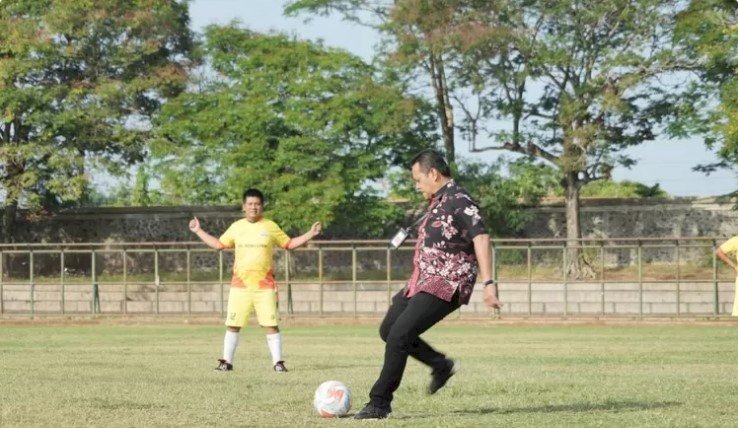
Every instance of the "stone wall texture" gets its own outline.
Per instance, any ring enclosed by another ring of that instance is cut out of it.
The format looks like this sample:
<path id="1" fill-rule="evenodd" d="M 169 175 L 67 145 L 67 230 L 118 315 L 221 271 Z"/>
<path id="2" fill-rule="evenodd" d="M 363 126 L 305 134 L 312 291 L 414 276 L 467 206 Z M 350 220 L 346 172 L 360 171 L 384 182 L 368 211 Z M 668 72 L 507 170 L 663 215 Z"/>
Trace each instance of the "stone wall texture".
<path id="1" fill-rule="evenodd" d="M 188 220 L 197 215 L 204 229 L 216 234 L 224 230 L 233 221 L 241 217 L 240 206 L 205 207 L 181 206 L 176 207 L 120 208 L 99 208 L 68 210 L 45 216 L 19 220 L 14 238 L 14 242 L 40 242 L 44 243 L 65 242 L 154 242 L 191 241 L 194 237 L 187 228 Z M 590 238 L 687 237 L 727 237 L 738 233 L 738 213 L 735 209 L 735 200 L 680 198 L 674 199 L 582 199 L 581 224 L 584 237 Z M 529 238 L 565 238 L 565 213 L 562 201 L 550 201 L 538 207 L 526 209 L 533 211 L 533 219 L 522 235 Z"/>
<path id="2" fill-rule="evenodd" d="M 738 234 L 738 213 L 735 209 L 736 200 L 707 198 L 652 199 L 583 199 L 580 218 L 583 237 L 592 238 L 614 238 L 625 237 L 629 238 L 650 237 L 726 237 Z M 555 201 L 532 209 L 535 218 L 526 228 L 524 235 L 530 238 L 565 238 L 565 211 L 563 202 Z"/>

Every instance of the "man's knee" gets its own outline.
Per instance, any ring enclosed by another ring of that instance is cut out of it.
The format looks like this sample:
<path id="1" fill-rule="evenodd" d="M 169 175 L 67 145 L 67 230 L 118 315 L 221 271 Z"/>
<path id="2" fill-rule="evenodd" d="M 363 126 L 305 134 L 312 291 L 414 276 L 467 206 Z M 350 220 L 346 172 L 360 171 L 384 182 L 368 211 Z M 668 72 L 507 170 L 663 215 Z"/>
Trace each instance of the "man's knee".
<path id="1" fill-rule="evenodd" d="M 389 324 L 384 324 L 380 325 L 379 332 L 380 337 L 382 341 L 387 342 L 387 339 L 389 335 L 391 329 L 391 325 Z"/>
<path id="2" fill-rule="evenodd" d="M 402 331 L 390 330 L 383 339 L 385 342 L 387 347 L 408 352 L 410 349 L 413 342 L 415 341 L 416 337 L 411 336 L 408 332 Z"/>

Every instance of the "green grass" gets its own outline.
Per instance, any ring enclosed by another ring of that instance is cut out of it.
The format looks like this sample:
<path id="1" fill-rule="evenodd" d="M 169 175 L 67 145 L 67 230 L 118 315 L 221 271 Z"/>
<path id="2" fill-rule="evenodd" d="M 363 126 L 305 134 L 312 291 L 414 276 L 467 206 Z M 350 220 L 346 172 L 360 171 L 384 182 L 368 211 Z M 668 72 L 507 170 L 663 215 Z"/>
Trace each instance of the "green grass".
<path id="1" fill-rule="evenodd" d="M 272 373 L 263 333 L 252 326 L 242 331 L 234 373 L 221 373 L 212 371 L 222 346 L 223 327 L 181 324 L 127 325 L 106 323 L 87 325 L 0 325 L 0 426 L 206 426 L 295 427 L 367 426 L 351 419 L 322 420 L 311 407 L 313 390 L 323 381 L 336 378 L 351 386 L 355 412 L 366 401 L 368 391 L 379 371 L 383 348 L 374 326 L 283 326 L 285 349 L 290 374 Z M 574 426 L 657 427 L 736 426 L 738 418 L 738 327 L 722 325 L 657 326 L 649 325 L 501 325 L 481 320 L 482 325 L 463 325 L 447 322 L 434 328 L 424 336 L 443 351 L 460 360 L 461 370 L 439 394 L 429 397 L 423 394 L 430 375 L 426 368 L 411 360 L 393 404 L 394 412 L 389 420 L 370 423 L 374 426 L 457 427 L 569 427 Z"/>

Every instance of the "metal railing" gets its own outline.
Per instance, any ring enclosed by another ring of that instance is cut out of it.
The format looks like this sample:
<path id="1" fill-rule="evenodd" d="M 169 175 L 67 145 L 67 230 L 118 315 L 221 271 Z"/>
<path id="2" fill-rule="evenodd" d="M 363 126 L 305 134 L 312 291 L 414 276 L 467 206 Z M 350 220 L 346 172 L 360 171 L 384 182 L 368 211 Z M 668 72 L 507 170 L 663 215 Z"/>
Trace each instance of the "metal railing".
<path id="1" fill-rule="evenodd" d="M 718 317 L 728 315 L 732 304 L 734 273 L 716 259 L 715 250 L 723 238 L 678 238 L 583 239 L 572 243 L 562 239 L 493 239 L 492 244 L 492 270 L 505 305 L 501 314 L 515 316 L 619 316 Z M 79 315 L 110 315 L 163 314 L 190 315 L 224 313 L 233 254 L 229 251 L 215 252 L 198 242 L 153 242 L 149 243 L 21 244 L 0 244 L 0 316 Z M 390 249 L 385 241 L 312 241 L 308 246 L 289 252 L 275 251 L 274 273 L 280 286 L 280 303 L 283 313 L 288 316 L 325 315 L 353 316 L 382 314 L 389 304 L 392 294 L 403 287 L 412 270 L 412 241 L 397 250 Z M 471 304 L 460 309 L 457 316 L 489 314 L 475 291 Z M 573 267 L 573 256 L 578 263 L 578 269 Z"/>

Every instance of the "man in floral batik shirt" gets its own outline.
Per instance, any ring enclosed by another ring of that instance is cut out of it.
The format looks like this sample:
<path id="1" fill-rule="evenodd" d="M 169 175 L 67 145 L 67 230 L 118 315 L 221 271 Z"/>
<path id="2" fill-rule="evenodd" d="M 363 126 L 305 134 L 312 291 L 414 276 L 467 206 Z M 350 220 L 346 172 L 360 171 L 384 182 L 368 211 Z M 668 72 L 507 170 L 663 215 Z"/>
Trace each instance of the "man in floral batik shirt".
<path id="1" fill-rule="evenodd" d="M 467 192 L 451 179 L 449 166 L 438 152 L 427 150 L 418 154 L 411 162 L 412 175 L 416 188 L 430 204 L 417 229 L 418 237 L 413 258 L 414 270 L 405 288 L 396 294 L 380 327 L 380 336 L 386 344 L 383 367 L 378 379 L 370 391 L 370 400 L 362 410 L 355 415 L 355 419 L 384 419 L 391 413 L 391 403 L 394 391 L 399 387 L 408 358 L 411 356 L 432 369 L 428 393 L 433 394 L 443 387 L 458 367 L 458 363 L 432 348 L 419 336 L 460 306 L 468 303 L 478 274 L 484 286 L 484 301 L 490 308 L 500 308 L 502 304 L 497 297 L 496 285 L 491 278 L 489 237 L 478 207 Z"/>

